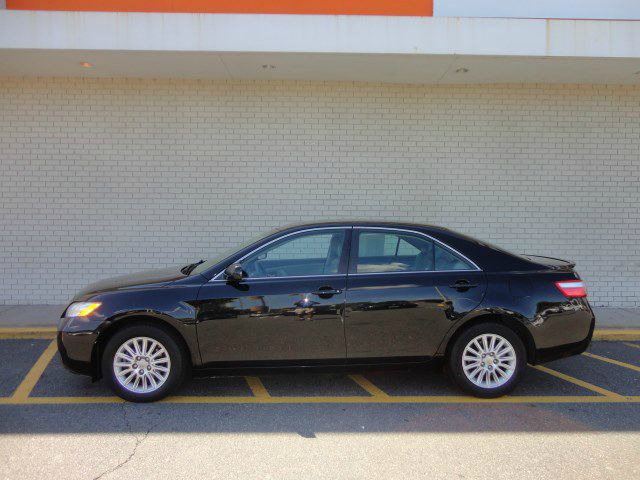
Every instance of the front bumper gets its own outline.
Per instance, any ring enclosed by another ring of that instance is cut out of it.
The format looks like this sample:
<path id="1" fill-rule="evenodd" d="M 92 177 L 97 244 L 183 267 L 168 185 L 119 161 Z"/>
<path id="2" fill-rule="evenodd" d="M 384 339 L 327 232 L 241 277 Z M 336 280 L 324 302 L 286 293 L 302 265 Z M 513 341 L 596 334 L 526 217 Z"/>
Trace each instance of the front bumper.
<path id="1" fill-rule="evenodd" d="M 79 324 L 72 319 L 62 318 L 58 326 L 57 343 L 63 365 L 69 370 L 75 373 L 87 375 L 93 375 L 93 356 L 98 335 L 96 331 L 92 329 L 93 325 L 87 329 L 88 325 L 84 324 Z"/>

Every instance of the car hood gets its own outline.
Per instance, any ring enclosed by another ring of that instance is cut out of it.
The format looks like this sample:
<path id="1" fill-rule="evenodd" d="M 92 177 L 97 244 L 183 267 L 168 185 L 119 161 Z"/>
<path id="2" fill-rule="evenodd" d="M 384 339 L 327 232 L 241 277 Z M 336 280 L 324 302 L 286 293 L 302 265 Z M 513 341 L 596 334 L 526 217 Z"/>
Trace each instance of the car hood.
<path id="1" fill-rule="evenodd" d="M 117 290 L 136 288 L 141 288 L 151 286 L 159 286 L 166 285 L 176 280 L 187 277 L 180 271 L 181 265 L 167 268 L 147 270 L 126 275 L 109 278 L 90 284 L 75 295 L 74 301 L 94 294 Z"/>

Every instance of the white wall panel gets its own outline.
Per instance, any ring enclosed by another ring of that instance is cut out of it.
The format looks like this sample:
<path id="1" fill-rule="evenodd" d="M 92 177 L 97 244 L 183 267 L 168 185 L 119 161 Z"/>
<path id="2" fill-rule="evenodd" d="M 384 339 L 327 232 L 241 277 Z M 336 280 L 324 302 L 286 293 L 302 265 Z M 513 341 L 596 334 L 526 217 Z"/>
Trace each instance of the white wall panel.
<path id="1" fill-rule="evenodd" d="M 587 282 L 594 305 L 640 307 L 640 87 L 536 85 L 456 86 L 415 86 L 363 83 L 31 78 L 0 78 L 0 303 L 62 303 L 87 282 L 132 271 L 207 258 L 259 232 L 288 223 L 316 219 L 355 217 L 407 220 L 445 225 L 517 251 L 574 259 Z"/>

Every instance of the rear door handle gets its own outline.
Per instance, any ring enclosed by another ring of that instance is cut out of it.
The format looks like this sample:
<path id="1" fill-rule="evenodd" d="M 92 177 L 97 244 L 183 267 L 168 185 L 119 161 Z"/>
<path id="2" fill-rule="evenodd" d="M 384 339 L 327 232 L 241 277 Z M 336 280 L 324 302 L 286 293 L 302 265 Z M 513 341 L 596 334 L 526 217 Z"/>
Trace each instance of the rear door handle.
<path id="1" fill-rule="evenodd" d="M 331 287 L 322 287 L 315 291 L 311 293 L 318 296 L 322 298 L 327 298 L 333 295 L 336 295 L 342 293 L 342 289 L 335 289 Z"/>
<path id="2" fill-rule="evenodd" d="M 468 290 L 469 289 L 478 287 L 478 284 L 474 284 L 469 282 L 466 280 L 460 280 L 458 281 L 457 281 L 453 284 L 449 285 L 449 287 L 460 291 Z"/>

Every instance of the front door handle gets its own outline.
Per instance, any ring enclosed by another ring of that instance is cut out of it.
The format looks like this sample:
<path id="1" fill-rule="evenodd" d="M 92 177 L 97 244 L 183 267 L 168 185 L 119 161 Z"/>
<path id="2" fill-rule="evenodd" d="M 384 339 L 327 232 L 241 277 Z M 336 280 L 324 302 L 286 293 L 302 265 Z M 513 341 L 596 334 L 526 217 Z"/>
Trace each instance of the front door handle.
<path id="1" fill-rule="evenodd" d="M 469 289 L 478 287 L 478 284 L 473 284 L 466 280 L 459 280 L 454 283 L 448 286 L 451 288 L 455 289 L 459 291 L 464 291 L 469 290 Z"/>
<path id="2" fill-rule="evenodd" d="M 329 298 L 334 295 L 336 295 L 342 293 L 342 289 L 335 289 L 329 286 L 325 287 L 322 287 L 311 293 L 318 296 L 322 298 Z"/>

